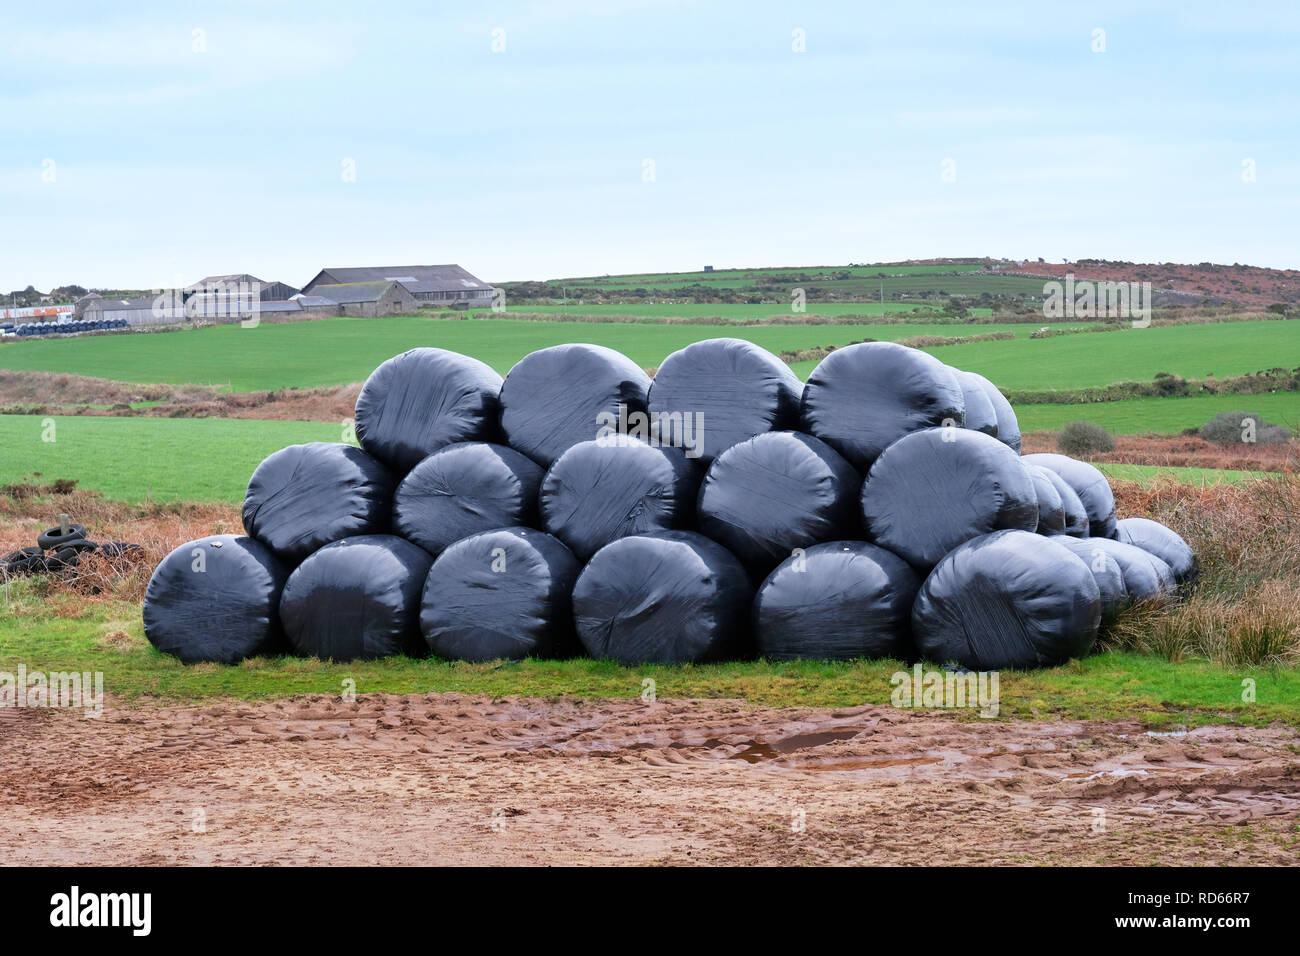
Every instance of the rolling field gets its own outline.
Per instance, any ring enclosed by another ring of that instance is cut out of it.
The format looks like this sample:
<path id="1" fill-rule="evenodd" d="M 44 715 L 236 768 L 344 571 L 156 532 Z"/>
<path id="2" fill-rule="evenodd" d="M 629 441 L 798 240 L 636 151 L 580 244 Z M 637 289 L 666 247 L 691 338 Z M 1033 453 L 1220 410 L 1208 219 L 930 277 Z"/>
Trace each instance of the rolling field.
<path id="1" fill-rule="evenodd" d="M 1070 421 L 1086 421 L 1103 427 L 1115 434 L 1175 433 L 1203 425 L 1220 412 L 1245 411 L 1260 415 L 1270 423 L 1300 427 L 1300 392 L 1278 392 L 1258 395 L 1207 395 L 1191 397 L 1148 398 L 1080 404 L 1018 404 L 1015 409 L 1022 431 L 1057 430 Z"/>
<path id="2" fill-rule="evenodd" d="M 625 322 L 581 323 L 499 319 L 448 319 L 419 316 L 398 316 L 379 319 L 342 318 L 244 328 L 226 325 L 155 334 L 109 335 L 0 344 L 0 368 L 75 373 L 125 382 L 219 385 L 241 390 L 328 386 L 363 381 L 380 363 L 412 347 L 433 346 L 473 355 L 504 374 L 528 352 L 565 342 L 586 341 L 621 350 L 644 368 L 656 367 L 666 355 L 691 343 L 728 333 L 715 325 L 669 325 Z M 746 327 L 732 332 L 775 352 L 848 343 L 865 339 L 896 340 L 918 335 L 960 336 L 1004 331 L 1029 334 L 1026 325 L 839 325 Z"/>
<path id="3" fill-rule="evenodd" d="M 1300 322 L 1263 321 L 1160 327 L 1006 342 L 981 342 L 926 349 L 946 363 L 983 374 L 1004 389 L 1065 389 L 1105 385 L 1126 381 L 1150 381 L 1160 372 L 1196 379 L 1240 375 L 1282 365 L 1291 366 L 1300 356 Z M 802 361 L 791 366 L 805 379 L 816 363 Z"/>
<path id="4" fill-rule="evenodd" d="M 156 501 L 240 502 L 252 471 L 263 458 L 286 445 L 312 441 L 340 441 L 343 436 L 342 423 L 200 418 L 151 418 L 0 415 L 0 446 L 8 451 L 0 463 L 0 485 L 23 482 L 48 483 L 59 478 L 78 480 L 80 487 L 98 490 L 111 499 L 129 502 Z M 1251 476 L 1248 472 L 1106 464 L 1100 467 L 1109 474 L 1146 483 L 1163 476 L 1196 484 L 1232 483 Z M 54 421 L 56 442 L 41 441 L 48 421 Z"/>

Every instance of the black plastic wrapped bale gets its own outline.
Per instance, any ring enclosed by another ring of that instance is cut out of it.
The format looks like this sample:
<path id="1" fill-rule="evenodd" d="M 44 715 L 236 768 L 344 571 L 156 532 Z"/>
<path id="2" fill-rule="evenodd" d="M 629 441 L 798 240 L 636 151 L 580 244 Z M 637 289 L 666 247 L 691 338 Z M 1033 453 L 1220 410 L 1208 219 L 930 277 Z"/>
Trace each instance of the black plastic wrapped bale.
<path id="1" fill-rule="evenodd" d="M 524 357 L 509 371 L 501 390 L 501 423 L 508 445 L 547 467 L 571 446 L 597 437 L 607 426 L 618 432 L 627 431 L 633 417 L 647 414 L 647 395 L 651 382 L 645 372 L 627 357 L 612 349 L 592 344 L 564 344 L 536 351 Z"/>
<path id="2" fill-rule="evenodd" d="M 188 542 L 169 553 L 152 573 L 142 606 L 145 636 L 158 650 L 173 655 L 185 663 L 208 662 L 232 664 L 252 656 L 278 652 L 284 648 L 277 610 L 288 571 L 270 549 L 253 538 L 231 535 L 215 535 Z"/>
<path id="3" fill-rule="evenodd" d="M 581 566 L 564 544 L 544 532 L 516 527 L 483 532 L 455 542 L 434 561 L 424 585 L 420 616 L 421 630 L 432 652 L 442 658 L 475 661 L 506 659 L 569 657 L 578 649 L 571 608 L 571 594 Z"/>
<path id="4" fill-rule="evenodd" d="M 689 447 L 683 439 L 691 436 L 700 444 L 699 460 L 706 466 L 723 451 L 758 434 L 798 428 L 802 383 L 787 364 L 754 343 L 732 337 L 700 341 L 669 355 L 658 368 L 650 388 L 648 402 L 660 442 Z"/>
<path id="5" fill-rule="evenodd" d="M 1036 469 L 1049 477 L 1061 499 L 1064 522 L 1064 534 L 1084 539 L 1089 536 L 1089 521 L 1087 512 L 1078 495 L 1066 480 L 1050 469 L 1030 463 L 1026 465 L 1032 471 Z"/>
<path id="6" fill-rule="evenodd" d="M 827 444 L 800 432 L 769 432 L 732 446 L 713 461 L 701 486 L 698 503 L 698 529 L 725 546 L 743 562 L 758 583 L 797 547 L 806 548 L 820 542 L 861 537 L 856 502 L 861 479 L 856 470 Z"/>
<path id="7" fill-rule="evenodd" d="M 339 661 L 376 658 L 393 655 L 423 656 L 428 652 L 419 628 L 420 596 L 433 558 L 419 546 L 394 535 L 362 535 L 337 541 L 312 554 L 288 577 L 280 602 L 280 617 L 289 642 L 298 654 Z"/>
<path id="8" fill-rule="evenodd" d="M 1075 549 L 1081 554 L 1085 549 L 1090 555 L 1100 550 L 1112 557 L 1119 566 L 1129 598 L 1134 601 L 1159 599 L 1174 589 L 1175 585 L 1173 574 L 1168 565 L 1159 558 L 1136 546 L 1106 538 L 1081 539 L 1082 548 Z"/>
<path id="9" fill-rule="evenodd" d="M 544 472 L 537 464 L 508 446 L 479 442 L 448 444 L 421 461 L 400 481 L 393 498 L 392 530 L 437 556 L 453 542 L 483 531 L 519 525 L 531 526 L 537 524 L 537 498 Z"/>
<path id="10" fill-rule="evenodd" d="M 983 534 L 1006 529 L 1035 531 L 1038 521 L 1038 504 L 1033 481 L 1018 455 L 997 440 L 983 433 L 952 427 L 926 429 L 908 434 L 887 448 L 871 468 L 861 490 L 861 505 L 864 527 L 869 539 L 902 557 L 918 569 L 928 570 L 956 546 Z"/>
<path id="11" fill-rule="evenodd" d="M 1065 534 L 1066 518 L 1061 495 L 1055 483 L 1062 480 L 1055 473 L 1038 466 L 1025 466 L 1032 480 L 1038 504 L 1038 520 L 1036 532 L 1042 535 Z"/>
<path id="12" fill-rule="evenodd" d="M 255 470 L 249 482 L 242 513 L 244 526 L 247 533 L 269 547 L 283 560 L 293 565 L 324 545 L 348 536 L 386 532 L 389 526 L 394 481 L 388 469 L 360 448 L 346 444 L 318 442 L 289 446 L 268 456 Z"/>
<path id="13" fill-rule="evenodd" d="M 1109 621 L 1120 611 L 1127 607 L 1130 601 L 1122 566 L 1103 544 L 1100 548 L 1090 539 L 1082 539 L 1064 534 L 1052 536 L 1053 541 L 1065 547 L 1086 563 L 1092 572 L 1099 587 L 1103 622 Z M 1103 542 L 1110 539 L 1097 539 Z"/>
<path id="14" fill-rule="evenodd" d="M 962 428 L 964 421 L 963 391 L 951 369 L 925 352 L 892 343 L 876 342 L 851 345 L 832 352 L 812 370 L 803 393 L 801 415 L 803 429 L 829 444 L 863 473 L 886 448 L 905 434 L 922 428 L 949 424 Z"/>
<path id="15" fill-rule="evenodd" d="M 1024 456 L 1025 463 L 1044 467 L 1055 472 L 1069 484 L 1079 498 L 1088 516 L 1090 537 L 1114 538 L 1117 521 L 1114 497 L 1106 476 L 1093 466 L 1064 455 L 1048 453 L 1037 453 Z"/>
<path id="16" fill-rule="evenodd" d="M 998 416 L 987 390 L 987 381 L 972 373 L 949 366 L 963 392 L 965 428 L 982 432 L 996 438 L 998 437 Z"/>
<path id="17" fill-rule="evenodd" d="M 748 652 L 749 620 L 754 591 L 742 564 L 722 546 L 695 532 L 671 531 L 619 539 L 600 550 L 580 573 L 573 592 L 573 607 L 578 636 L 590 656 L 629 665 L 647 662 L 672 664 L 724 659 Z"/>
<path id="18" fill-rule="evenodd" d="M 997 422 L 997 438 L 1017 453 L 1021 451 L 1022 439 L 1016 415 L 1009 401 L 997 387 L 984 376 L 971 372 L 965 372 L 971 379 L 983 386 L 986 395 L 992 404 Z"/>
<path id="19" fill-rule="evenodd" d="M 921 580 L 907 562 L 883 548 L 861 541 L 837 541 L 816 545 L 782 562 L 760 587 L 754 603 L 754 627 L 758 653 L 775 660 L 808 659 L 905 658 L 911 656 L 910 613 Z"/>
<path id="20" fill-rule="evenodd" d="M 361 446 L 401 475 L 435 450 L 450 444 L 471 441 L 492 441 L 498 437 L 499 395 L 503 380 L 499 374 L 481 361 L 446 349 L 414 348 L 381 364 L 368 378 L 359 395 L 355 410 L 355 431 Z"/>
<path id="21" fill-rule="evenodd" d="M 942 665 L 951 662 L 976 670 L 1053 666 L 1088 653 L 1097 637 L 1101 616 L 1100 589 L 1092 572 L 1082 560 L 1054 540 L 1027 531 L 999 531 L 971 540 L 951 552 L 934 568 L 919 591 L 912 613 L 912 637 L 921 656 Z"/>
<path id="22" fill-rule="evenodd" d="M 1136 546 L 1164 561 L 1170 568 L 1176 581 L 1181 582 L 1194 578 L 1197 570 L 1196 560 L 1193 550 L 1181 536 L 1161 523 L 1146 518 L 1134 517 L 1118 520 L 1117 525 L 1117 540 Z"/>
<path id="23" fill-rule="evenodd" d="M 567 449 L 545 474 L 540 488 L 539 509 L 543 527 L 567 546 L 583 562 L 604 546 L 620 537 L 657 531 L 689 529 L 693 525 L 695 497 L 699 486 L 699 466 L 677 448 L 653 446 L 641 439 L 614 433 L 607 438 L 582 442 Z"/>

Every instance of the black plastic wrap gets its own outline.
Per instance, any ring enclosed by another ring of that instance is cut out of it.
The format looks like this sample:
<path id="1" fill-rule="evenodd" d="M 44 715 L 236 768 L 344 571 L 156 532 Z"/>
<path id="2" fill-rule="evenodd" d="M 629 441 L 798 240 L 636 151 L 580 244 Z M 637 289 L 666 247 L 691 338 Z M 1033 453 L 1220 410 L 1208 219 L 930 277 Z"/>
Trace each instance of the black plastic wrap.
<path id="1" fill-rule="evenodd" d="M 621 537 L 663 530 L 686 530 L 693 526 L 695 498 L 700 481 L 700 467 L 676 447 L 654 447 L 641 439 L 614 433 L 607 438 L 583 442 L 569 448 L 548 470 L 541 483 L 539 509 L 543 527 L 567 546 L 579 560 L 585 561 L 603 546 Z"/>
<path id="2" fill-rule="evenodd" d="M 984 433 L 946 426 L 913 432 L 889 446 L 870 469 L 861 491 L 862 518 L 868 539 L 898 554 L 918 569 L 928 570 L 954 548 L 968 540 L 990 532 L 1009 529 L 1034 531 L 1038 522 L 1038 504 L 1032 479 L 1018 456 L 1006 446 Z"/>
<path id="3" fill-rule="evenodd" d="M 786 363 L 754 343 L 734 338 L 718 338 L 698 342 L 669 355 L 659 367 L 650 387 L 648 403 L 661 440 L 681 445 L 681 439 L 688 416 L 699 415 L 700 460 L 706 467 L 719 453 L 736 444 L 762 433 L 798 428 L 802 383 Z"/>
<path id="4" fill-rule="evenodd" d="M 1108 621 L 1130 604 L 1130 600 L 1121 565 L 1105 546 L 1098 547 L 1091 539 L 1082 539 L 1063 534 L 1052 536 L 1053 541 L 1065 547 L 1086 563 L 1092 572 L 1099 587 L 1103 621 Z M 1103 542 L 1110 539 L 1097 539 Z"/>
<path id="5" fill-rule="evenodd" d="M 714 660 L 743 655 L 748 649 L 750 611 L 754 592 L 742 564 L 722 546 L 695 532 L 670 531 L 619 539 L 599 551 L 581 572 L 573 590 L 573 607 L 578 636 L 591 657 L 627 664 L 650 662 L 671 664 Z"/>
<path id="6" fill-rule="evenodd" d="M 979 537 L 955 549 L 935 567 L 919 591 L 912 613 L 913 640 L 922 657 L 940 664 L 955 662 L 974 671 L 1053 666 L 1088 653 L 1097 635 L 1101 616 L 1100 590 L 1092 572 L 1080 558 L 1051 538 L 1024 531 L 1009 530 Z"/>
<path id="7" fill-rule="evenodd" d="M 1066 518 L 1063 502 L 1056 483 L 1062 480 L 1048 469 L 1028 464 L 1026 468 L 1032 480 L 1038 504 L 1038 522 L 1035 531 L 1042 535 L 1065 534 Z"/>
<path id="8" fill-rule="evenodd" d="M 1093 466 L 1064 455 L 1048 453 L 1039 453 L 1023 456 L 1024 463 L 1044 467 L 1058 474 L 1077 494 L 1088 516 L 1090 537 L 1114 538 L 1117 521 L 1114 497 L 1106 476 Z"/>
<path id="9" fill-rule="evenodd" d="M 965 428 L 982 432 L 996 438 L 998 437 L 998 414 L 988 393 L 988 384 L 986 380 L 972 373 L 949 366 L 963 392 Z"/>
<path id="10" fill-rule="evenodd" d="M 1118 520 L 1117 525 L 1117 540 L 1140 548 L 1165 562 L 1171 570 L 1176 581 L 1181 582 L 1194 578 L 1198 568 L 1193 550 L 1181 536 L 1161 523 L 1146 518 L 1134 517 Z"/>
<path id="11" fill-rule="evenodd" d="M 807 381 L 802 397 L 801 418 L 803 429 L 829 444 L 859 470 L 865 472 L 886 447 L 907 433 L 921 428 L 950 424 L 962 428 L 964 421 L 964 400 L 961 387 L 951 369 L 927 353 L 894 343 L 873 342 L 851 345 L 833 351 L 814 368 Z"/>
<path id="12" fill-rule="evenodd" d="M 1078 495 L 1067 481 L 1054 471 L 1032 463 L 1027 463 L 1026 467 L 1046 474 L 1052 482 L 1061 500 L 1064 523 L 1064 533 L 1073 537 L 1084 538 L 1089 537 L 1089 521 L 1087 512 Z"/>
<path id="13" fill-rule="evenodd" d="M 1129 597 L 1133 601 L 1160 598 L 1175 588 L 1173 572 L 1163 560 L 1136 546 L 1108 538 L 1090 538 L 1082 540 L 1082 544 L 1090 548 L 1089 555 L 1099 549 L 1114 558 L 1120 568 Z"/>
<path id="14" fill-rule="evenodd" d="M 453 543 L 433 563 L 424 585 L 419 624 L 431 651 L 439 657 L 471 661 L 533 657 L 554 658 L 570 656 L 579 649 L 572 621 L 571 596 L 581 565 L 562 543 L 544 532 L 514 526 L 476 534 Z"/>
<path id="15" fill-rule="evenodd" d="M 647 394 L 651 385 L 648 375 L 630 359 L 613 349 L 591 344 L 564 344 L 536 351 L 524 357 L 510 370 L 501 389 L 501 426 L 509 445 L 546 467 L 571 446 L 599 437 L 604 421 L 616 421 L 615 431 L 627 431 L 635 415 L 647 415 Z"/>
<path id="16" fill-rule="evenodd" d="M 1022 450 L 1022 440 L 1017 418 L 1009 401 L 997 387 L 984 376 L 971 372 L 965 372 L 973 381 L 983 386 L 986 395 L 992 404 L 997 420 L 997 438 L 1018 453 Z"/>
<path id="17" fill-rule="evenodd" d="M 492 441 L 498 437 L 499 395 L 503 380 L 499 374 L 479 360 L 446 349 L 414 348 L 381 364 L 368 378 L 358 397 L 355 410 L 355 431 L 361 447 L 401 475 L 417 464 L 423 457 L 448 444 L 472 441 Z"/>
<path id="18" fill-rule="evenodd" d="M 433 559 L 427 552 L 403 538 L 391 535 L 361 535 L 330 543 L 306 559 L 288 578 L 280 602 L 280 616 L 288 640 L 298 654 L 339 661 L 375 658 L 399 654 L 423 657 L 428 651 L 419 629 L 420 595 Z"/>
<path id="19" fill-rule="evenodd" d="M 360 448 L 345 444 L 316 442 L 289 446 L 268 456 L 252 474 L 243 505 L 243 523 L 247 533 L 272 549 L 283 560 L 294 565 L 321 546 L 348 536 L 388 531 L 394 481 L 388 469 Z"/>
<path id="20" fill-rule="evenodd" d="M 700 490 L 698 506 L 698 530 L 724 545 L 743 562 L 758 583 L 797 547 L 805 548 L 824 541 L 861 537 L 856 502 L 861 477 L 852 466 L 827 444 L 799 432 L 769 432 L 737 444 L 721 454 L 709 467 Z"/>
<path id="21" fill-rule="evenodd" d="M 148 584 L 143 605 L 144 634 L 156 648 L 187 663 L 204 662 L 231 664 L 252 656 L 284 650 L 277 609 L 288 571 L 268 547 L 252 538 L 227 534 L 205 537 L 183 544 L 168 554 L 155 569 Z"/>
<path id="22" fill-rule="evenodd" d="M 905 561 L 893 553 L 864 541 L 837 541 L 816 545 L 780 564 L 760 587 L 754 602 L 754 627 L 758 653 L 775 660 L 800 659 L 908 658 L 911 654 L 910 613 L 921 579 Z"/>
<path id="23" fill-rule="evenodd" d="M 531 526 L 537 524 L 537 498 L 544 470 L 531 460 L 508 446 L 481 442 L 468 442 L 445 446 L 418 463 L 398 485 L 393 499 L 392 529 L 435 556 L 459 539 L 484 531 L 518 525 Z"/>

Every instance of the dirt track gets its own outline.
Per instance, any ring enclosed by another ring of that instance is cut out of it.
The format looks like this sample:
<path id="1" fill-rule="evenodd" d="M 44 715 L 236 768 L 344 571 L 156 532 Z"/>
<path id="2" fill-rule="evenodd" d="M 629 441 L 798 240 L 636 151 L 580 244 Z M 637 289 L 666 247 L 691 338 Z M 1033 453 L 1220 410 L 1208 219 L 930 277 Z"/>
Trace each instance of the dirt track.
<path id="1" fill-rule="evenodd" d="M 78 711 L 0 710 L 0 810 L 6 833 L 5 863 L 571 864 L 575 863 L 890 864 L 1053 863 L 1297 863 L 1300 852 L 1300 733 L 1284 729 L 1201 728 L 1185 736 L 1152 736 L 1116 723 L 1007 723 L 868 707 L 841 710 L 759 709 L 733 701 L 544 701 L 431 695 L 362 697 L 352 704 L 319 695 L 261 704 L 225 702 L 199 707 L 118 706 L 110 699 L 100 720 L 85 720 Z M 194 832 L 195 809 L 205 814 L 206 832 Z"/>

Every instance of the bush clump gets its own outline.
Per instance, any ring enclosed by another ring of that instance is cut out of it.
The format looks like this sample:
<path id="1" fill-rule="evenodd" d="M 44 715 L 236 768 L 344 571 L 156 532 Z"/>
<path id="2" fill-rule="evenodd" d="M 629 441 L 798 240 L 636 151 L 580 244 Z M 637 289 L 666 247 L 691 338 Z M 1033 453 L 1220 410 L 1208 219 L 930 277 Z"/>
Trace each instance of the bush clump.
<path id="1" fill-rule="evenodd" d="M 1088 454 L 1113 451 L 1116 446 L 1114 437 L 1105 429 L 1092 423 L 1081 421 L 1075 421 L 1066 424 L 1062 429 L 1056 442 L 1061 452 L 1072 457 L 1080 457 Z"/>
<path id="2" fill-rule="evenodd" d="M 1288 442 L 1292 436 L 1289 428 L 1269 423 L 1257 414 L 1241 411 L 1220 413 L 1199 429 L 1198 436 L 1210 442 L 1222 445 L 1250 443 L 1250 427 L 1247 422 L 1253 422 L 1253 442 L 1259 444 L 1280 444 Z"/>

